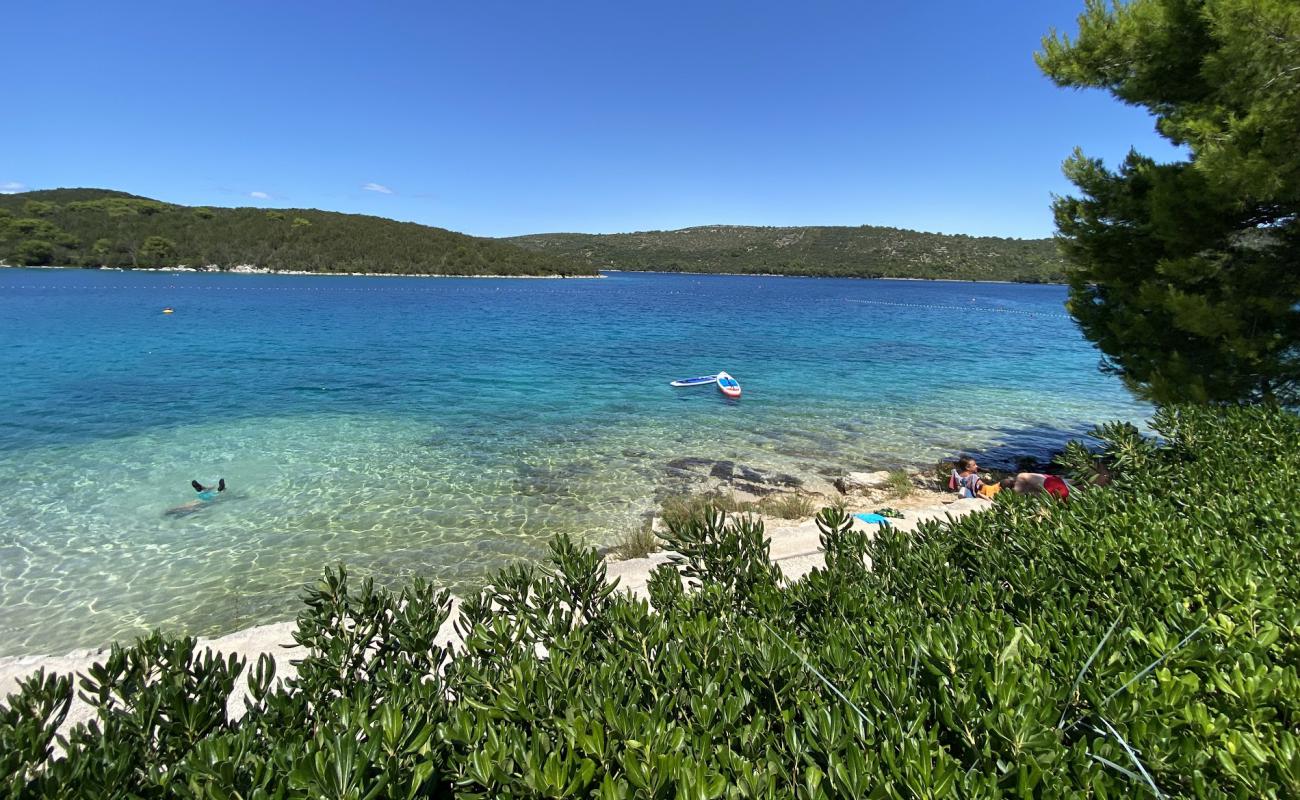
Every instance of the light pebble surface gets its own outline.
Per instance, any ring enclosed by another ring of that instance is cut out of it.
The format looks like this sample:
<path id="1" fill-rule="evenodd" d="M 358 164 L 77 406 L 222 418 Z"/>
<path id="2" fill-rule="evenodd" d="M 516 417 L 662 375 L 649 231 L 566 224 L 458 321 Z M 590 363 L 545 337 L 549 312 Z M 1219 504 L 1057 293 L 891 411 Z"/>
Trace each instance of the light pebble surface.
<path id="1" fill-rule="evenodd" d="M 199 647 L 227 655 L 237 654 L 246 660 L 247 665 L 236 690 L 228 700 L 228 710 L 232 717 L 242 716 L 247 692 L 245 678 L 261 654 L 269 654 L 276 661 L 276 677 L 283 679 L 296 674 L 291 661 L 302 658 L 305 651 L 293 641 L 295 622 L 281 622 L 250 627 L 221 637 L 199 640 Z M 769 529 L 771 558 L 781 569 L 787 580 L 796 580 L 824 563 L 817 526 L 812 520 Z M 108 649 L 78 650 L 61 656 L 21 656 L 0 658 L 0 699 L 16 692 L 19 680 L 42 668 L 51 673 L 82 673 L 106 657 Z M 607 571 L 610 580 L 618 579 L 618 589 L 648 599 L 646 588 L 652 569 L 668 560 L 668 553 L 658 552 L 644 558 L 608 562 Z M 923 521 L 955 519 L 990 505 L 986 500 L 965 499 L 903 511 L 903 518 L 894 520 L 893 527 L 903 531 L 913 531 Z M 91 707 L 76 697 L 62 730 L 93 718 Z M 457 646 L 460 641 L 453 627 L 459 610 L 453 602 L 452 614 L 439 631 L 437 642 L 445 646 Z M 867 530 L 874 530 L 876 525 L 866 525 Z"/>

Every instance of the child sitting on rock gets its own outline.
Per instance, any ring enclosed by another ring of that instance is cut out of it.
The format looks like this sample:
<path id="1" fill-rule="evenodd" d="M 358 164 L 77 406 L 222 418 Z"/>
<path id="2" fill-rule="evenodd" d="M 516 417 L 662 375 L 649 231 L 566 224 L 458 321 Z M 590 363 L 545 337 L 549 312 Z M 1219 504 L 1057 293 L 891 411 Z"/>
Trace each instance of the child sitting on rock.
<path id="1" fill-rule="evenodd" d="M 970 457 L 961 457 L 956 463 L 956 468 L 952 471 L 949 481 L 949 488 L 958 493 L 959 497 L 964 498 L 981 496 L 981 489 L 986 485 L 978 473 L 978 465 L 975 459 Z"/>

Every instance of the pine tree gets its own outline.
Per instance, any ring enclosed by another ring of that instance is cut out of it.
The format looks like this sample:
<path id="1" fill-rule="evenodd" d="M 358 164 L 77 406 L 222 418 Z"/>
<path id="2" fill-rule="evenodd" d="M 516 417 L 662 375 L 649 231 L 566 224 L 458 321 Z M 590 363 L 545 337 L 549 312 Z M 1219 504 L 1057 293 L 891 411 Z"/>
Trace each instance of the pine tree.
<path id="1" fill-rule="evenodd" d="M 1104 367 L 1119 374 L 1138 395 L 1156 402 L 1300 402 L 1300 92 L 1300 4 L 1293 0 L 1136 0 L 1124 5 L 1088 0 L 1075 40 L 1051 32 L 1036 59 L 1043 71 L 1061 87 L 1103 88 L 1125 103 L 1149 109 L 1160 133 L 1189 152 L 1187 161 L 1160 164 L 1133 151 L 1116 172 L 1077 149 L 1064 169 L 1083 196 L 1058 198 L 1054 206 L 1059 241 L 1071 267 L 1069 308 L 1087 337 L 1102 349 Z"/>

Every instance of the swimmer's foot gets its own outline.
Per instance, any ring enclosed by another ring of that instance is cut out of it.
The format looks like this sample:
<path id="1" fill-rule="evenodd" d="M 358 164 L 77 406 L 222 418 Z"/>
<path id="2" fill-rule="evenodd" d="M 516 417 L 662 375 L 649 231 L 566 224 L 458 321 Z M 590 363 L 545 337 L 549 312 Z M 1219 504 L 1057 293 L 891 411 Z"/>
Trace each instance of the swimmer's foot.
<path id="1" fill-rule="evenodd" d="M 191 485 L 196 492 L 201 492 L 205 491 L 205 487 L 200 484 L 197 480 L 192 480 Z"/>
<path id="2" fill-rule="evenodd" d="M 224 478 L 220 478 L 218 485 L 218 492 L 224 492 L 226 488 L 226 484 L 225 483 Z"/>

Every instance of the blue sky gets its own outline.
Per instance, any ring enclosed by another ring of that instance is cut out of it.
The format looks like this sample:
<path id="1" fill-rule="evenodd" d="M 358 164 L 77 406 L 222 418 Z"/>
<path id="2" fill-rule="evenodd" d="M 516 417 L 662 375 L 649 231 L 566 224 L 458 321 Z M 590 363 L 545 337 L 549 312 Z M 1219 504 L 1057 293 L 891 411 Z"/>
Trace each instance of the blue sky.
<path id="1" fill-rule="evenodd" d="M 1152 118 L 1099 92 L 1060 90 L 1039 73 L 1031 57 L 1050 27 L 1073 33 L 1084 0 L 999 0 L 995 2 L 547 2 L 186 2 L 74 3 L 45 0 L 6 7 L 7 119 L 0 127 L 0 191 L 77 186 L 113 188 L 184 204 L 304 207 L 388 216 L 490 237 L 553 231 L 620 232 L 718 223 L 760 225 L 882 225 L 949 233 L 1026 237 L 1051 235 L 1050 196 L 1071 192 L 1059 165 L 1076 144 L 1113 164 L 1132 147 L 1164 161 L 1180 155 L 1154 133 Z"/>

